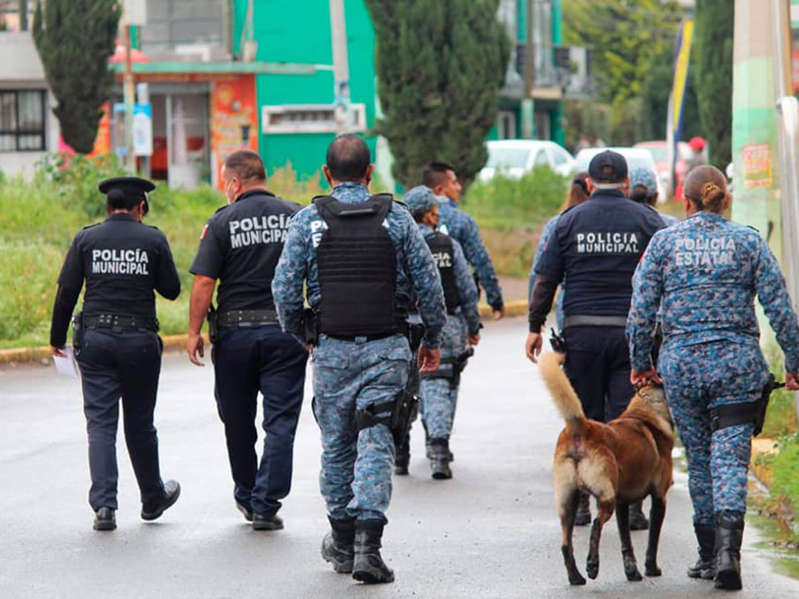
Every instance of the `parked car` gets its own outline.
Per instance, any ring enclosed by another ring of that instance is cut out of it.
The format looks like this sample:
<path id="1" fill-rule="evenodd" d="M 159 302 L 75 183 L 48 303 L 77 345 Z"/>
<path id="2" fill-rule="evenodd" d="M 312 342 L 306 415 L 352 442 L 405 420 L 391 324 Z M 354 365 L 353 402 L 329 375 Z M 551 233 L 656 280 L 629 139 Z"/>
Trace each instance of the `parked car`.
<path id="1" fill-rule="evenodd" d="M 657 173 L 656 165 L 651 152 L 647 149 L 632 147 L 604 147 L 600 148 L 587 148 L 580 151 L 575 158 L 576 167 L 578 171 L 588 171 L 588 167 L 592 158 L 597 154 L 606 150 L 611 150 L 622 154 L 626 159 L 628 166 L 628 171 L 632 171 L 636 168 L 647 168 Z M 666 188 L 658 176 L 658 201 L 662 202 L 667 201 Z"/>
<path id="2" fill-rule="evenodd" d="M 524 140 L 500 140 L 487 142 L 488 160 L 485 167 L 479 172 L 478 177 L 481 181 L 489 180 L 499 173 L 512 178 L 518 178 L 530 171 L 536 166 L 543 165 L 548 166 L 554 171 L 566 177 L 574 172 L 574 159 L 570 153 L 555 142 L 543 140 Z"/>
<path id="3" fill-rule="evenodd" d="M 650 151 L 655 162 L 658 176 L 669 195 L 673 195 L 673 190 L 669 188 L 670 172 L 668 141 L 647 141 L 636 143 L 633 147 L 646 149 Z M 677 145 L 677 154 L 675 164 L 675 187 L 680 185 L 688 171 L 693 155 L 693 151 L 687 142 L 680 141 Z"/>

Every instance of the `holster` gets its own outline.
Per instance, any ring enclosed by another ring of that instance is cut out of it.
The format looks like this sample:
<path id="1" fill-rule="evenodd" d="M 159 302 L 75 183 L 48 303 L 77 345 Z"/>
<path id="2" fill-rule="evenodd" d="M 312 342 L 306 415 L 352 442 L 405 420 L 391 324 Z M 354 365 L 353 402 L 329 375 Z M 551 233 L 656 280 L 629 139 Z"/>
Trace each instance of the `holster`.
<path id="1" fill-rule="evenodd" d="M 82 345 L 83 333 L 84 329 L 83 324 L 83 316 L 82 312 L 75 312 L 72 319 L 73 327 L 73 331 L 72 342 L 74 355 L 78 356 L 80 353 Z"/>
<path id="2" fill-rule="evenodd" d="M 319 319 L 317 314 L 312 308 L 305 308 L 303 311 L 303 320 L 304 336 L 305 346 L 309 345 L 316 346 L 318 341 L 319 333 Z"/>
<path id="3" fill-rule="evenodd" d="M 751 423 L 754 425 L 753 436 L 757 436 L 762 430 L 764 423 L 768 405 L 772 391 L 785 386 L 784 382 L 777 382 L 774 376 L 770 374 L 769 379 L 762 389 L 760 400 L 743 403 L 718 406 L 710 410 L 711 420 L 711 432 L 732 426 Z"/>
<path id="4" fill-rule="evenodd" d="M 567 351 L 567 347 L 565 339 L 561 333 L 557 333 L 554 328 L 551 328 L 550 344 L 554 352 L 561 353 L 565 354 Z"/>
<path id="5" fill-rule="evenodd" d="M 451 370 L 438 370 L 431 372 L 424 372 L 420 373 L 420 379 L 430 379 L 443 378 L 449 381 L 451 390 L 459 387 L 462 370 L 464 370 L 469 358 L 474 355 L 474 348 L 470 347 L 457 356 L 450 358 L 442 358 L 440 364 L 451 364 Z"/>
<path id="6" fill-rule="evenodd" d="M 418 409 L 419 398 L 404 389 L 391 400 L 378 404 L 371 405 L 362 410 L 356 410 L 355 414 L 357 430 L 361 430 L 381 424 L 388 426 L 391 431 L 394 440 L 395 446 L 399 446 L 409 430 Z"/>
<path id="7" fill-rule="evenodd" d="M 410 349 L 413 355 L 415 356 L 421 344 L 424 334 L 425 329 L 423 324 L 413 323 L 408 323 L 408 333 L 407 335 Z"/>
<path id="8" fill-rule="evenodd" d="M 208 331 L 210 342 L 215 345 L 218 337 L 218 321 L 217 317 L 218 313 L 212 303 L 209 307 L 208 312 L 206 317 L 208 324 Z"/>

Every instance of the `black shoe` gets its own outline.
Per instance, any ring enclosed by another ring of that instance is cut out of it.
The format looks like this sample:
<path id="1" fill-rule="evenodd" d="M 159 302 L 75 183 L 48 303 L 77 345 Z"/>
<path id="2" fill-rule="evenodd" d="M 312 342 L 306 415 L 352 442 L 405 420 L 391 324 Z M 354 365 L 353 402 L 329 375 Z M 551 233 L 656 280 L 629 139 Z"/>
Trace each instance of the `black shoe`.
<path id="1" fill-rule="evenodd" d="M 382 520 L 361 520 L 355 522 L 353 578 L 367 584 L 387 583 L 395 581 L 393 572 L 384 562 L 380 553 L 381 541 L 384 525 Z"/>
<path id="2" fill-rule="evenodd" d="M 403 476 L 409 474 L 409 469 L 407 463 L 402 464 L 398 463 L 395 463 L 394 474 Z"/>
<path id="3" fill-rule="evenodd" d="M 264 515 L 255 513 L 257 514 L 253 514 L 252 526 L 255 531 L 267 531 L 280 530 L 284 528 L 282 519 L 275 514 L 269 515 Z"/>
<path id="4" fill-rule="evenodd" d="M 634 531 L 645 530 L 649 529 L 649 522 L 642 510 L 642 500 L 629 505 L 629 528 Z"/>
<path id="5" fill-rule="evenodd" d="M 93 525 L 93 529 L 97 531 L 112 531 L 116 529 L 115 514 L 115 509 L 104 507 L 97 510 L 95 514 L 95 519 Z"/>
<path id="6" fill-rule="evenodd" d="M 235 504 L 237 509 L 241 512 L 247 522 L 252 522 L 253 518 L 252 512 L 250 508 L 242 504 L 237 500 L 235 500 Z"/>
<path id="7" fill-rule="evenodd" d="M 575 518 L 575 525 L 580 526 L 584 526 L 591 523 L 590 502 L 589 504 L 590 494 L 577 491 L 579 494 L 579 500 Z"/>
<path id="8" fill-rule="evenodd" d="M 425 445 L 426 451 L 426 456 L 428 459 L 432 459 L 433 452 L 432 451 L 432 439 L 426 437 Z M 454 455 L 448 447 L 447 452 L 447 458 L 449 462 L 454 461 Z"/>
<path id="9" fill-rule="evenodd" d="M 153 505 L 143 505 L 141 513 L 141 519 L 148 521 L 155 520 L 161 516 L 165 510 L 172 506 L 176 502 L 180 495 L 181 489 L 180 484 L 174 480 L 168 480 L 164 485 L 164 494 L 159 502 Z"/>
<path id="10" fill-rule="evenodd" d="M 452 473 L 449 464 L 449 454 L 448 439 L 443 438 L 439 439 L 430 439 L 430 455 L 432 475 L 432 479 L 441 480 L 452 478 Z"/>
<path id="11" fill-rule="evenodd" d="M 334 571 L 338 573 L 352 573 L 353 569 L 354 555 L 354 549 L 355 523 L 354 519 L 348 520 L 336 520 L 328 516 L 331 527 L 331 531 L 325 535 L 321 548 L 321 555 L 324 560 L 332 564 Z"/>
<path id="12" fill-rule="evenodd" d="M 712 580 L 715 575 L 714 545 L 715 541 L 715 528 L 711 526 L 696 524 L 695 522 L 694 529 L 698 544 L 698 552 L 699 556 L 696 563 L 688 568 L 687 573 L 688 577 L 706 580 Z"/>
<path id="13" fill-rule="evenodd" d="M 716 571 L 714 580 L 716 588 L 728 590 L 740 590 L 742 586 L 740 563 L 740 551 L 744 525 L 743 514 L 732 516 L 723 516 L 717 513 L 716 517 L 715 540 L 715 565 Z"/>

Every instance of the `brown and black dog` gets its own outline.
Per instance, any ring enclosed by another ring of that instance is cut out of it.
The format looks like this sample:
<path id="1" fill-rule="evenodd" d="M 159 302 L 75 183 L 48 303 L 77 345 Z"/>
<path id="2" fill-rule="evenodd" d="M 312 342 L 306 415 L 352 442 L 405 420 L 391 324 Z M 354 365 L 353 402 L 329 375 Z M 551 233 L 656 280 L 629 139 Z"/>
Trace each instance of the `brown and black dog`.
<path id="1" fill-rule="evenodd" d="M 562 369 L 565 354 L 549 352 L 540 357 L 541 375 L 566 425 L 559 436 L 554 456 L 554 488 L 562 529 L 562 551 L 570 584 L 580 585 L 586 582 L 576 566 L 573 550 L 572 535 L 580 491 L 596 497 L 598 512 L 591 529 L 587 568 L 588 577 L 597 578 L 599 567 L 599 542 L 603 526 L 616 510 L 625 575 L 629 581 L 641 580 L 631 542 L 628 517 L 628 505 L 647 496 L 651 497 L 649 540 L 646 554 L 645 571 L 646 576 L 658 576 L 662 573 L 657 564 L 657 547 L 665 510 L 666 494 L 672 483 L 672 452 L 674 437 L 672 421 L 662 387 L 647 386 L 638 390 L 620 417 L 606 424 L 585 417 L 580 401 Z"/>

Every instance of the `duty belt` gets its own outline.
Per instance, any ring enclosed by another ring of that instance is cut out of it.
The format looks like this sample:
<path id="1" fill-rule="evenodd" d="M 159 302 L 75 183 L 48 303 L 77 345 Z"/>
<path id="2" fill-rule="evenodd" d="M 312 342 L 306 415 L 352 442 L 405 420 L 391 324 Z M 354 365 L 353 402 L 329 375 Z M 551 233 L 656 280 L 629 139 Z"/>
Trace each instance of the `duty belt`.
<path id="1" fill-rule="evenodd" d="M 87 329 L 92 328 L 108 328 L 122 330 L 147 330 L 155 332 L 159 331 L 159 323 L 157 318 L 152 318 L 139 316 L 110 314 L 100 314 L 96 315 L 84 315 L 82 319 L 82 326 Z"/>
<path id="2" fill-rule="evenodd" d="M 563 328 L 579 326 L 619 327 L 626 327 L 627 316 L 595 315 L 573 315 L 564 317 Z"/>
<path id="3" fill-rule="evenodd" d="M 235 310 L 218 313 L 217 318 L 218 326 L 237 326 L 242 327 L 255 326 L 259 326 L 267 324 L 278 324 L 277 312 L 272 309 L 264 309 L 262 310 Z"/>
<path id="4" fill-rule="evenodd" d="M 409 330 L 409 324 L 404 320 L 396 325 L 398 326 L 394 330 L 364 335 L 349 335 L 329 334 L 325 333 L 328 337 L 339 340 L 352 341 L 363 339 L 367 342 L 373 341 L 390 337 L 399 334 L 403 335 L 407 337 Z"/>

